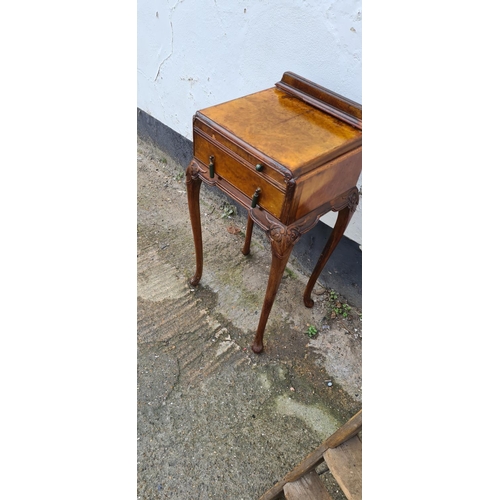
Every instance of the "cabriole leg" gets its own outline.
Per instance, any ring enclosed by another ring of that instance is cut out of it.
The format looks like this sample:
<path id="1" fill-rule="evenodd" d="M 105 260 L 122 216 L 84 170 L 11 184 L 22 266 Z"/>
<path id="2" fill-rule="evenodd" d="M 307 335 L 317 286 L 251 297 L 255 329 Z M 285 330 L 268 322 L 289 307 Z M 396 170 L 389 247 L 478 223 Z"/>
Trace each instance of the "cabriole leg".
<path id="1" fill-rule="evenodd" d="M 357 188 L 350 197 L 348 206 L 339 211 L 337 221 L 311 275 L 304 292 L 303 298 L 305 306 L 311 308 L 315 304 L 311 297 L 311 294 L 315 284 L 323 269 L 331 255 L 340 241 L 348 225 L 357 206 L 359 198 Z"/>
<path id="2" fill-rule="evenodd" d="M 199 176 L 199 168 L 195 161 L 192 161 L 186 171 L 186 186 L 190 218 L 194 240 L 196 259 L 196 270 L 194 275 L 190 280 L 190 284 L 195 287 L 199 282 L 201 278 L 203 269 L 203 257 L 202 238 L 199 199 L 200 187 L 202 182 Z"/>
<path id="3" fill-rule="evenodd" d="M 266 293 L 256 334 L 253 342 L 252 349 L 255 353 L 260 353 L 263 349 L 263 337 L 268 318 L 272 308 L 281 280 L 284 271 L 293 247 L 293 245 L 288 248 L 284 256 L 278 257 L 273 251 L 271 267 Z"/>
<path id="4" fill-rule="evenodd" d="M 280 225 L 272 225 L 266 233 L 271 243 L 272 255 L 272 260 L 266 293 L 256 334 L 253 342 L 252 349 L 255 353 L 260 353 L 263 349 L 263 337 L 268 318 L 270 313 L 281 281 L 282 276 L 294 245 L 301 235 L 296 228 L 292 228 Z"/>
<path id="5" fill-rule="evenodd" d="M 244 246 L 243 245 L 242 251 L 243 255 L 248 255 L 250 252 L 250 245 L 251 241 L 254 222 L 248 214 L 247 226 L 246 230 Z"/>

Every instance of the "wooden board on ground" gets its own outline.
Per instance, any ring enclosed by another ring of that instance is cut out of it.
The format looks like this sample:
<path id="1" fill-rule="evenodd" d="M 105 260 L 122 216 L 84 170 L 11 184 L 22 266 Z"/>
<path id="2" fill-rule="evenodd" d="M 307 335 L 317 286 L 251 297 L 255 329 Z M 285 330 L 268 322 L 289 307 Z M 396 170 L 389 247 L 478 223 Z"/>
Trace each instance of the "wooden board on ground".
<path id="1" fill-rule="evenodd" d="M 362 444 L 358 436 L 356 435 L 338 447 L 328 449 L 324 454 L 324 459 L 337 482 L 344 492 L 348 500 L 361 500 L 362 484 Z"/>
<path id="2" fill-rule="evenodd" d="M 314 470 L 313 470 L 298 480 L 291 483 L 286 484 L 283 489 L 285 496 L 287 500 L 332 500 L 332 499 L 318 475 Z"/>

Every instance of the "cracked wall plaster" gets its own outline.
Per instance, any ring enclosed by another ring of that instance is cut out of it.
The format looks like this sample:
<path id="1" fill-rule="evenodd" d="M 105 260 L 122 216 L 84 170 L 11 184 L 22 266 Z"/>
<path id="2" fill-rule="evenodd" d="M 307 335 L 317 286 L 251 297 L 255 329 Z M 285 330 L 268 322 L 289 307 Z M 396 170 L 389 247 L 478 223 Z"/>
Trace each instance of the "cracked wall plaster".
<path id="1" fill-rule="evenodd" d="M 361 61 L 362 17 L 361 0 L 262 0 L 255 2 L 240 0 L 214 0 L 210 2 L 196 2 L 192 0 L 139 0 L 137 22 L 138 49 L 137 53 L 138 107 L 188 139 L 192 141 L 192 117 L 197 110 L 271 87 L 279 80 L 285 71 L 292 71 L 361 104 Z M 345 235 L 361 243 L 361 209 L 354 216 Z M 327 216 L 324 222 L 331 226 L 335 220 L 335 216 Z"/>

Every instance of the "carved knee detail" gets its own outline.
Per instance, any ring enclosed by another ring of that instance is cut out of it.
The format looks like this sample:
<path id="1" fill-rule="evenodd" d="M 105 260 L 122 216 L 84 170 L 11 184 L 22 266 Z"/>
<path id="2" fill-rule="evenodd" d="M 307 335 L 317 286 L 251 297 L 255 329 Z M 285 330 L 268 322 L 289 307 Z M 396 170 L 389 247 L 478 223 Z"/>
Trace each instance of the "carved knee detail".
<path id="1" fill-rule="evenodd" d="M 200 171 L 200 167 L 199 166 L 195 161 L 191 161 L 186 170 L 186 184 L 190 184 L 193 182 L 201 182 L 201 180 L 199 176 Z"/>

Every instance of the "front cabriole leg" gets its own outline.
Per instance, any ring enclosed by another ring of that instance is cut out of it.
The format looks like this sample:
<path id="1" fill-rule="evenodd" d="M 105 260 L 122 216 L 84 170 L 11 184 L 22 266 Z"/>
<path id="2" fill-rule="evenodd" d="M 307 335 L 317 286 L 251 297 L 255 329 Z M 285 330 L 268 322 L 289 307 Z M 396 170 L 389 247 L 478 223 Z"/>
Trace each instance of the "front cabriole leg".
<path id="1" fill-rule="evenodd" d="M 266 233 L 271 243 L 272 253 L 272 259 L 270 273 L 265 297 L 258 326 L 252 347 L 253 352 L 258 353 L 262 352 L 263 348 L 263 337 L 268 318 L 270 313 L 280 284 L 283 273 L 294 245 L 300 237 L 298 229 L 276 224 L 272 224 L 270 228 Z"/>

